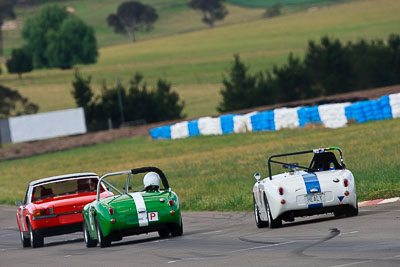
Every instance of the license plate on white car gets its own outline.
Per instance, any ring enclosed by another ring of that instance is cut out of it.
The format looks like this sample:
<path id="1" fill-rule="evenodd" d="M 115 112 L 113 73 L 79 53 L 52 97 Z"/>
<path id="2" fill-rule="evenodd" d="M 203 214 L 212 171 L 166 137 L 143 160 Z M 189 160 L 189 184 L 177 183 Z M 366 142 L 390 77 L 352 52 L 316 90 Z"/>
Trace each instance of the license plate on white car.
<path id="1" fill-rule="evenodd" d="M 312 204 L 316 204 L 323 203 L 325 200 L 325 194 L 323 193 L 314 193 L 306 195 L 305 196 L 305 201 L 307 205 Z"/>

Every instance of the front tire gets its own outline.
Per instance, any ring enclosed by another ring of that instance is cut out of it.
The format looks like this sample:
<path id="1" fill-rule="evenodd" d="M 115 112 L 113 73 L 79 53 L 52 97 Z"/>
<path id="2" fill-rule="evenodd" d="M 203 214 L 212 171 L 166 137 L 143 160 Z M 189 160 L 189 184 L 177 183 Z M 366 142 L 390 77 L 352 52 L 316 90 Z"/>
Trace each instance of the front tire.
<path id="1" fill-rule="evenodd" d="M 268 226 L 268 220 L 267 222 L 262 220 L 260 216 L 259 208 L 255 200 L 254 196 L 253 195 L 254 209 L 254 213 L 256 225 L 259 228 L 264 228 Z"/>
<path id="2" fill-rule="evenodd" d="M 282 226 L 282 221 L 281 217 L 278 216 L 276 219 L 273 219 L 272 216 L 269 204 L 265 195 L 264 196 L 264 201 L 266 206 L 266 210 L 268 219 L 269 228 L 278 228 Z"/>
<path id="3" fill-rule="evenodd" d="M 87 224 L 86 223 L 84 219 L 83 224 L 83 230 L 84 240 L 87 248 L 94 247 L 96 247 L 98 242 L 98 241 L 91 238 L 90 235 Z"/>
<path id="4" fill-rule="evenodd" d="M 39 230 L 38 229 L 34 230 L 33 230 L 31 225 L 29 222 L 30 243 L 31 247 L 34 248 L 43 247 L 44 245 L 44 239 Z"/>
<path id="5" fill-rule="evenodd" d="M 101 248 L 108 247 L 111 245 L 111 240 L 109 236 L 107 237 L 103 236 L 101 228 L 97 218 L 96 216 L 96 226 L 97 230 L 98 242 Z"/>
<path id="6" fill-rule="evenodd" d="M 22 247 L 29 247 L 31 246 L 30 239 L 25 237 L 24 231 L 23 233 L 20 229 L 20 235 Z"/>

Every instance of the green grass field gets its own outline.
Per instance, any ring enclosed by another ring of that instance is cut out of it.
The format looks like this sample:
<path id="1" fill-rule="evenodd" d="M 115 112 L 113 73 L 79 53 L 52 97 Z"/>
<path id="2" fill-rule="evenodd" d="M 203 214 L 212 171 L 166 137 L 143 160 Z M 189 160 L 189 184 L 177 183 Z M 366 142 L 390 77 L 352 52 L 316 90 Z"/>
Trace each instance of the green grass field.
<path id="1" fill-rule="evenodd" d="M 400 196 L 400 180 L 398 172 L 400 165 L 400 119 L 360 124 L 354 124 L 348 127 L 339 129 L 304 129 L 227 135 L 223 136 L 194 137 L 180 140 L 153 141 L 149 138 L 124 139 L 116 142 L 52 153 L 21 159 L 0 162 L 1 177 L 0 182 L 0 203 L 12 204 L 17 200 L 22 200 L 28 183 L 34 179 L 67 173 L 92 171 L 102 174 L 145 166 L 158 166 L 165 172 L 173 190 L 178 193 L 184 210 L 252 210 L 252 186 L 254 182 L 253 173 L 260 172 L 264 178 L 267 174 L 266 160 L 268 155 L 327 146 L 338 146 L 343 149 L 345 162 L 356 178 L 358 198 L 362 200 Z"/>
<path id="2" fill-rule="evenodd" d="M 297 5 L 306 5 L 310 4 L 314 5 L 327 4 L 335 2 L 331 0 L 227 0 L 227 2 L 237 5 L 246 7 L 255 8 L 267 8 L 273 5 L 278 3 L 282 5 L 283 6 L 290 5 L 294 6 Z M 337 2 L 341 2 L 340 0 L 336 0 Z"/>
<path id="3" fill-rule="evenodd" d="M 274 19 L 259 19 L 264 9 L 246 9 L 229 6 L 231 14 L 227 18 L 224 25 L 209 29 L 199 21 L 202 14 L 182 8 L 182 14 L 185 14 L 191 32 L 176 34 L 170 32 L 164 37 L 157 37 L 132 44 L 125 44 L 101 48 L 98 64 L 80 67 L 83 74 L 92 76 L 92 87 L 96 92 L 100 92 L 101 85 L 105 79 L 108 84 L 115 84 L 117 77 L 126 84 L 135 71 L 143 73 L 149 85 L 155 84 L 157 78 L 164 78 L 172 83 L 173 89 L 177 91 L 186 103 L 185 113 L 190 117 L 194 117 L 217 114 L 216 107 L 221 99 L 220 92 L 223 73 L 227 72 L 233 59 L 233 54 L 238 53 L 253 72 L 269 69 L 275 64 L 284 64 L 290 51 L 300 56 L 304 53 L 308 40 L 318 40 L 323 34 L 339 38 L 344 41 L 348 40 L 386 38 L 391 33 L 399 33 L 400 25 L 400 0 L 361 0 L 317 9 L 317 10 L 292 13 Z M 32 101 L 39 104 L 41 112 L 75 107 L 75 103 L 70 93 L 73 71 L 53 70 L 40 70 L 24 75 L 23 80 L 18 80 L 17 75 L 0 74 L 0 83 L 18 90 Z M 171 25 L 163 25 L 167 28 L 186 27 L 186 21 L 170 20 Z M 233 24 L 240 19 L 248 22 Z M 72 5 L 81 3 L 78 1 L 69 1 Z M 194 24 L 198 25 L 198 30 L 194 31 Z"/>

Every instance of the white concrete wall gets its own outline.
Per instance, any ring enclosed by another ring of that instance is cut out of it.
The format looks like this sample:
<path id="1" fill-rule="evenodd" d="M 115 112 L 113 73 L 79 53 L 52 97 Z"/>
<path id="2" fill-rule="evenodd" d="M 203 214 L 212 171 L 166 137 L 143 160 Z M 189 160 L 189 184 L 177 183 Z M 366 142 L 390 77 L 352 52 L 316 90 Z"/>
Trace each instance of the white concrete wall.
<path id="1" fill-rule="evenodd" d="M 82 134 L 87 132 L 83 107 L 82 108 L 56 111 L 31 115 L 27 115 L 9 118 L 9 124 L 12 142 L 14 143 L 38 140 L 63 136 Z"/>

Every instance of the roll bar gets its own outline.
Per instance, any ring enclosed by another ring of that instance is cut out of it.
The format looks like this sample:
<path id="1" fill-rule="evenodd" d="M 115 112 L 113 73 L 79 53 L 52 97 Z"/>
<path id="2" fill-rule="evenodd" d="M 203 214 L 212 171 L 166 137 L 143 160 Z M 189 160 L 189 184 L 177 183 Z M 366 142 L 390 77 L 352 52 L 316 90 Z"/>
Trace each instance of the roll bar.
<path id="1" fill-rule="evenodd" d="M 167 180 L 164 173 L 158 168 L 156 167 L 144 167 L 140 168 L 137 168 L 129 170 L 111 173 L 106 174 L 101 177 L 98 182 L 97 187 L 97 200 L 101 199 L 100 198 L 100 193 L 101 183 L 105 183 L 108 186 L 113 189 L 120 194 L 124 194 L 122 192 L 106 180 L 104 179 L 111 176 L 113 176 L 127 174 L 127 180 L 126 184 L 125 193 L 128 193 L 128 188 L 130 181 L 131 174 L 136 174 L 148 172 L 156 172 L 160 177 L 162 182 L 165 189 L 166 190 L 170 190 L 170 188 Z"/>
<path id="2" fill-rule="evenodd" d="M 274 158 L 288 156 L 303 154 L 312 153 L 316 154 L 323 153 L 324 153 L 331 150 L 335 150 L 339 151 L 340 157 L 341 165 L 345 170 L 346 166 L 343 160 L 342 150 L 338 147 L 329 147 L 327 148 L 318 148 L 316 149 L 289 153 L 279 154 L 273 155 L 268 158 L 268 163 L 269 179 L 272 180 L 271 163 L 283 164 L 287 164 L 290 165 L 290 164 L 283 162 L 272 160 Z M 301 168 L 306 169 L 309 171 L 318 171 L 309 167 L 311 167 L 312 166 L 307 167 L 301 166 L 295 166 Z"/>

